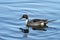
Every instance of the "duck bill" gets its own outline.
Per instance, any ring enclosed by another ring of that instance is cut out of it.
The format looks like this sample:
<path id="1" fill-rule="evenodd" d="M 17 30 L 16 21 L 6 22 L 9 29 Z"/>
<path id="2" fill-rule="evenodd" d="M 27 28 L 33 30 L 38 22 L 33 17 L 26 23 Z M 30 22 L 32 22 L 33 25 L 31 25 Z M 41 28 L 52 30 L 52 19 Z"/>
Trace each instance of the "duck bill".
<path id="1" fill-rule="evenodd" d="M 19 18 L 20 21 L 22 18 Z"/>

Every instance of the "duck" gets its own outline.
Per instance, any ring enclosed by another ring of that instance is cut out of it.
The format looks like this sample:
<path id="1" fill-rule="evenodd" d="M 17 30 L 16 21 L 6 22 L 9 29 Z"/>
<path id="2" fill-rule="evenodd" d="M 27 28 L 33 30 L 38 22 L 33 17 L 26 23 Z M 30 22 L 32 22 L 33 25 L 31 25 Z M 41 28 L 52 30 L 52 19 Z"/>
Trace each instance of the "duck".
<path id="1" fill-rule="evenodd" d="M 46 31 L 45 28 L 48 28 L 47 23 L 55 20 L 50 20 L 49 22 L 46 18 L 46 20 L 42 19 L 34 19 L 30 20 L 28 19 L 28 15 L 27 14 L 23 14 L 21 18 L 18 19 L 22 19 L 25 18 L 26 20 L 26 29 L 24 29 L 22 30 L 26 32 L 23 33 L 28 33 L 30 31 L 25 31 L 30 29 L 28 28 L 32 28 L 34 30 L 41 30 Z M 21 28 L 20 28 L 21 30 L 23 29 Z"/>

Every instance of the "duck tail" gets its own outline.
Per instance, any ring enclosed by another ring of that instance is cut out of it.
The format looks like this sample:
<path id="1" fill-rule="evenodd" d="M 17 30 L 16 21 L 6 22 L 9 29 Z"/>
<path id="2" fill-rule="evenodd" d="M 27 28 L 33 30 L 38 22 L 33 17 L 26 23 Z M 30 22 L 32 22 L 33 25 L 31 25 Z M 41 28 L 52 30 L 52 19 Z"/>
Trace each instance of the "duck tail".
<path id="1" fill-rule="evenodd" d="M 51 21 L 47 21 L 47 23 L 52 22 L 57 20 L 49 20 Z"/>

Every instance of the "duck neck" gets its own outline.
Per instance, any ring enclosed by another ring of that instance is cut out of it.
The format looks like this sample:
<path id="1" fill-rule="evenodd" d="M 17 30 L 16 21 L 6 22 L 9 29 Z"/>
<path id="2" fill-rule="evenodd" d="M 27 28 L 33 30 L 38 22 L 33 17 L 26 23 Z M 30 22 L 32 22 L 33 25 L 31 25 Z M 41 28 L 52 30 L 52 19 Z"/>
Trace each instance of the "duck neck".
<path id="1" fill-rule="evenodd" d="M 26 19 L 26 26 L 28 22 L 28 19 Z"/>
<path id="2" fill-rule="evenodd" d="M 29 29 L 27 25 L 29 20 L 27 18 L 26 20 L 26 29 Z"/>

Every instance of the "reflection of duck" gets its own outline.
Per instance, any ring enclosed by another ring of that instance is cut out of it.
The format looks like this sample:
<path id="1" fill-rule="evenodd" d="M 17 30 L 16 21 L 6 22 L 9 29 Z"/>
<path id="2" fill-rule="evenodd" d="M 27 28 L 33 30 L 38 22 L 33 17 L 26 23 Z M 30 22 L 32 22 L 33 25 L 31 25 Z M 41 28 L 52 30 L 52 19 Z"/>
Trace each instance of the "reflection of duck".
<path id="1" fill-rule="evenodd" d="M 30 21 L 28 20 L 28 16 L 29 15 L 25 14 L 21 17 L 21 19 L 24 18 L 26 19 L 26 29 L 28 29 L 30 27 L 35 30 L 46 30 L 43 28 L 47 28 L 49 26 L 45 25 L 49 22 L 54 21 L 54 20 L 49 21 L 47 20 L 35 19 L 34 19 Z"/>
<path id="2" fill-rule="evenodd" d="M 18 28 L 21 30 L 22 30 L 23 33 L 29 33 L 29 30 L 27 29 Z"/>

